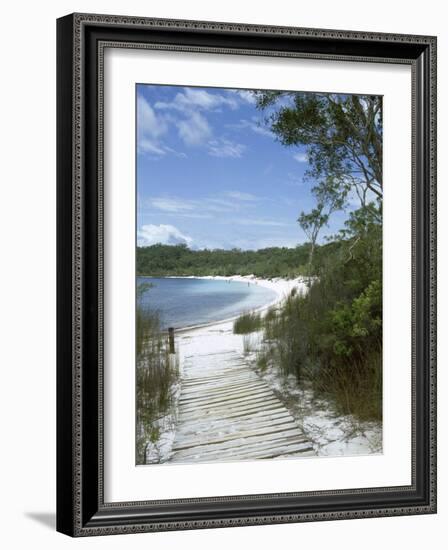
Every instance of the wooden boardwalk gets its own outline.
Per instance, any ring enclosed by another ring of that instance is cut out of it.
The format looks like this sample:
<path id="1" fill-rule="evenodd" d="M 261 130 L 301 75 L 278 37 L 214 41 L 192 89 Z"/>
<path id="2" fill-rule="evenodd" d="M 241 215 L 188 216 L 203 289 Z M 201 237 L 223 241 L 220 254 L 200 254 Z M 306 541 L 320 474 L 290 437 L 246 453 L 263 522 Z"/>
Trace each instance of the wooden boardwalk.
<path id="1" fill-rule="evenodd" d="M 196 354 L 185 357 L 179 405 L 179 412 L 171 462 L 204 462 L 261 459 L 314 455 L 313 447 L 296 423 L 294 419 L 268 385 L 251 369 L 242 356 L 234 351 L 220 351 L 216 353 Z"/>

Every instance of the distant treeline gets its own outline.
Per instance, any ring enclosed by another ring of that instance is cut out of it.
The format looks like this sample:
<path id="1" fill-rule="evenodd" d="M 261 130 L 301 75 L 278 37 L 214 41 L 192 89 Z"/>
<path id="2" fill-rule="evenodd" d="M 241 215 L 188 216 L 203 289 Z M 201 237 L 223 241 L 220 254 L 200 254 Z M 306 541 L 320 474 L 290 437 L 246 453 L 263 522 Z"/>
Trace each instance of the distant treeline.
<path id="1" fill-rule="evenodd" d="M 229 250 L 218 249 L 210 250 L 191 250 L 185 245 L 167 245 L 157 244 L 152 246 L 137 248 L 137 274 L 155 276 L 229 276 L 237 274 L 242 275 L 254 275 L 265 278 L 276 277 L 285 277 L 290 278 L 305 274 L 309 256 L 310 244 L 304 244 L 293 248 L 285 248 L 276 247 L 261 249 L 256 251 L 235 249 Z M 316 254 L 316 261 L 326 247 L 327 246 L 317 247 Z"/>

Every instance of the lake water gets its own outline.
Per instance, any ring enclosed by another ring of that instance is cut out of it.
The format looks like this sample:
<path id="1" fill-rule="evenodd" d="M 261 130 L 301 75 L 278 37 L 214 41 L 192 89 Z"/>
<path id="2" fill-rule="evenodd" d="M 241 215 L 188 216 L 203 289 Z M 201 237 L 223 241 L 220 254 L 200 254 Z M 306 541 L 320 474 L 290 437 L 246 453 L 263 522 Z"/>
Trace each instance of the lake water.
<path id="1" fill-rule="evenodd" d="M 222 320 L 237 316 L 243 312 L 252 310 L 267 305 L 275 299 L 276 294 L 273 290 L 265 288 L 259 285 L 233 281 L 180 278 L 165 278 L 137 277 L 137 285 L 144 283 L 150 283 L 154 286 L 148 289 L 138 300 L 143 309 L 147 307 L 158 312 L 164 329 L 168 327 L 180 328 Z"/>

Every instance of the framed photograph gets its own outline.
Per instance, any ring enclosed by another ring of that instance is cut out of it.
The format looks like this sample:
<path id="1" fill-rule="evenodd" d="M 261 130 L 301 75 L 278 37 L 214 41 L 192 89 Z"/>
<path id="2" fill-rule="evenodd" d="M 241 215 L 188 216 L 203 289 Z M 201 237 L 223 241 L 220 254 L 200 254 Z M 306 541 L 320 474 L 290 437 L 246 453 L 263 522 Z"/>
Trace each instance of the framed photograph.
<path id="1" fill-rule="evenodd" d="M 57 21 L 58 339 L 58 415 L 57 530 L 72 536 L 81 536 L 431 513 L 436 512 L 436 42 L 435 37 L 83 14 L 72 14 Z"/>

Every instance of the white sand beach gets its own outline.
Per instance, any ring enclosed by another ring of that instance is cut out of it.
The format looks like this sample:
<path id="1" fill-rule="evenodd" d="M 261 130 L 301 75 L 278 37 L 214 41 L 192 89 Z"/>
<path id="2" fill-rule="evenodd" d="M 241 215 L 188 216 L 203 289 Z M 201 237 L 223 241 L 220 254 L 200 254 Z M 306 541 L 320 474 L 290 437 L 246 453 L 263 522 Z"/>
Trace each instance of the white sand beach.
<path id="1" fill-rule="evenodd" d="M 259 308 L 251 309 L 252 312 L 262 313 L 271 307 L 279 305 L 291 292 L 294 288 L 299 292 L 306 292 L 307 288 L 304 278 L 300 277 L 293 279 L 285 279 L 281 278 L 265 279 L 259 278 L 254 275 L 243 276 L 237 275 L 232 276 L 200 276 L 172 277 L 175 278 L 198 279 L 211 280 L 215 280 L 253 284 L 272 290 L 276 293 L 276 298 L 267 304 Z M 216 325 L 220 326 L 222 330 L 228 329 L 232 332 L 233 322 L 238 316 L 234 316 L 229 318 L 211 323 L 203 324 L 175 330 L 179 333 L 185 334 L 194 331 L 196 336 L 198 336 L 198 329 L 204 329 L 211 328 Z M 226 325 L 226 329 L 224 329 L 222 325 Z"/>

